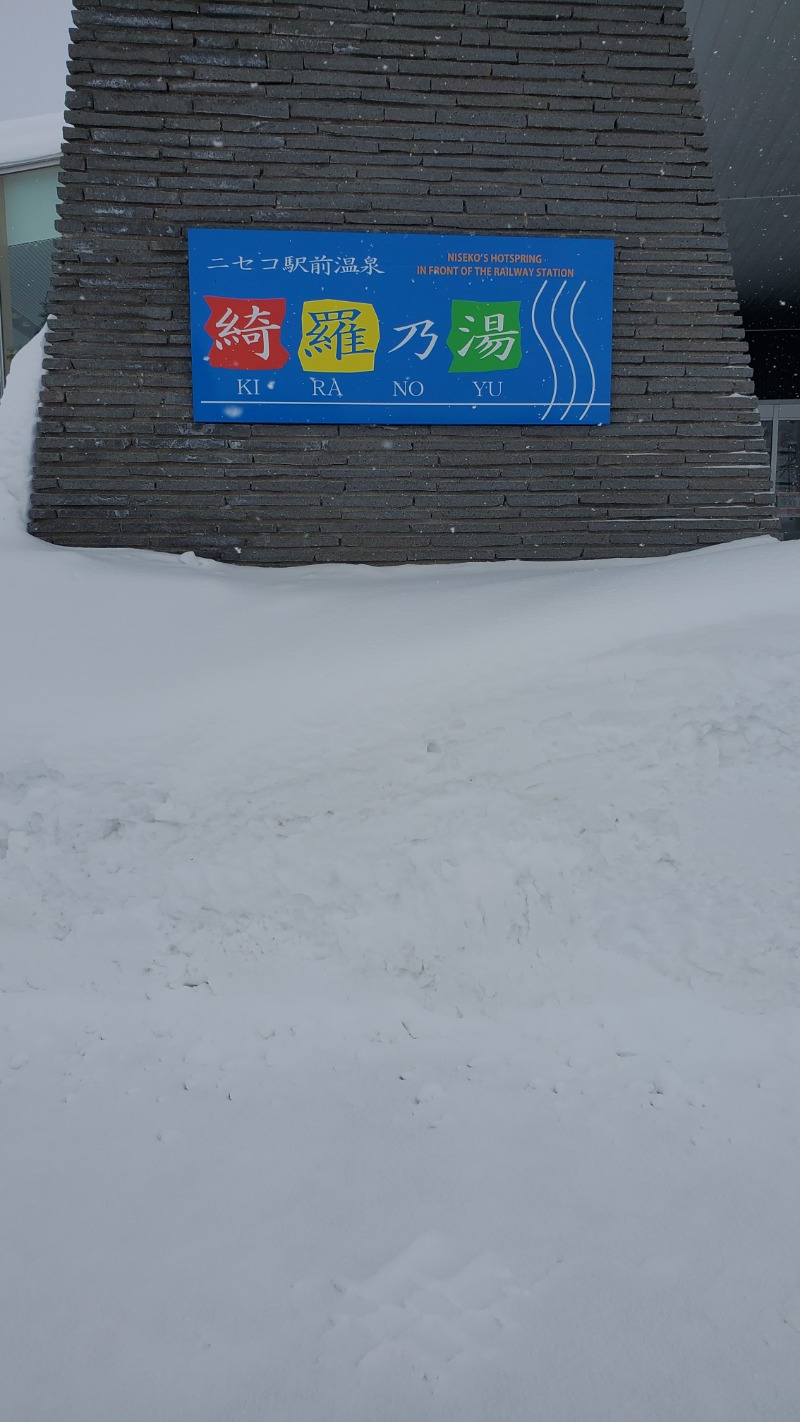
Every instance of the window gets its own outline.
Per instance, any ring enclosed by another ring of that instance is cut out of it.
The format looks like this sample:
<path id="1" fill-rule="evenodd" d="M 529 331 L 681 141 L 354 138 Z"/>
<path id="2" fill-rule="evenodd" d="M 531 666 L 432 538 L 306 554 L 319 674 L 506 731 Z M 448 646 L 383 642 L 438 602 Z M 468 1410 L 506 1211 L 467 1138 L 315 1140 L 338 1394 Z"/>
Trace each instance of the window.
<path id="1" fill-rule="evenodd" d="M 7 173 L 0 178 L 0 311 L 2 315 L 3 376 L 16 351 L 39 332 L 46 319 L 56 216 L 58 169 L 55 164 L 43 167 Z"/>
<path id="2" fill-rule="evenodd" d="M 800 401 L 760 402 L 760 413 L 770 459 L 771 476 L 777 511 L 783 530 L 784 537 L 795 538 L 800 536 Z"/>
<path id="3" fill-rule="evenodd" d="M 797 518 L 800 514 L 800 460 L 798 453 L 800 446 L 800 419 L 780 419 L 777 429 L 777 455 L 775 467 L 775 487 L 779 516 Z"/>

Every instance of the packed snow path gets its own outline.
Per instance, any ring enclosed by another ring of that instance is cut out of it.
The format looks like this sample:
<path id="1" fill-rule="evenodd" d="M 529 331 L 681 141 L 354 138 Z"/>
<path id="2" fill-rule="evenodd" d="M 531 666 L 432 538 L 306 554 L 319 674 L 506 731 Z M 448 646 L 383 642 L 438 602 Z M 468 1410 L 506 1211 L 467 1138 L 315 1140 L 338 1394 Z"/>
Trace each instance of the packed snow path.
<path id="1" fill-rule="evenodd" d="M 0 459 L 7 482 L 2 533 L 0 861 L 0 1126 L 3 1144 L 2 1415 L 22 1422 L 491 1422 L 796 1422 L 800 1392 L 798 829 L 800 825 L 800 547 L 764 540 L 663 561 L 377 570 L 334 567 L 262 572 L 144 554 L 60 551 L 26 538 L 18 520 L 36 374 L 33 351 L 17 363 L 0 412 Z"/>

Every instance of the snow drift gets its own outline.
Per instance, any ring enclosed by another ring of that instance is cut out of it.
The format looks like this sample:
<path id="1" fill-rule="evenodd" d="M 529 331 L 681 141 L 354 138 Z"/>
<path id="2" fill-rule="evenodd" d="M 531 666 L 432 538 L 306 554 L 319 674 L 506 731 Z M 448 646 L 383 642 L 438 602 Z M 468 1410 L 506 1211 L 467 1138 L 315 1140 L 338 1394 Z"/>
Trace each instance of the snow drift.
<path id="1" fill-rule="evenodd" d="M 798 755 L 800 546 L 762 540 L 656 561 L 430 568 L 249 570 L 138 552 L 63 551 L 28 539 L 20 522 L 39 369 L 33 345 L 17 359 L 0 411 L 0 462 L 6 482 L 0 552 L 3 777 L 0 783 L 0 1105 L 5 1143 L 3 1373 L 8 1416 L 73 1422 L 301 1418 L 308 1422 L 443 1419 L 790 1422 L 800 1389 L 798 1228 Z"/>

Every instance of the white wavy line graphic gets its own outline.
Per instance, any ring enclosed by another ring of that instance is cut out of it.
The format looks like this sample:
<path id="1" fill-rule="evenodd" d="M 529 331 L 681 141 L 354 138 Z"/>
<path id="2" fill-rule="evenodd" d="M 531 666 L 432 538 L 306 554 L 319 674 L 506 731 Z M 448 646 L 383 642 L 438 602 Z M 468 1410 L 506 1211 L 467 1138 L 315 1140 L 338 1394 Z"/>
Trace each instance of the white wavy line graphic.
<path id="1" fill-rule="evenodd" d="M 546 418 L 556 401 L 558 386 L 558 374 L 550 352 L 537 327 L 535 317 L 537 305 L 548 282 L 546 278 L 542 283 L 533 302 L 531 316 L 533 331 L 544 351 L 550 366 L 553 376 L 553 391 L 550 404 L 541 417 L 542 422 Z"/>
<path id="2" fill-rule="evenodd" d="M 583 421 L 592 405 L 596 391 L 596 376 L 594 366 L 589 354 L 578 333 L 574 324 L 574 314 L 575 306 L 586 284 L 584 281 L 574 299 L 570 314 L 570 321 L 573 334 L 587 362 L 591 374 L 592 384 L 591 391 L 588 402 L 578 420 Z"/>
<path id="3" fill-rule="evenodd" d="M 584 281 L 573 299 L 570 309 L 570 325 L 573 335 L 587 359 L 588 355 L 577 333 L 574 323 L 574 310 L 578 299 L 586 285 Z M 577 392 L 577 375 L 573 365 L 573 386 L 570 400 L 561 417 L 562 422 L 570 412 L 574 405 Z"/>
<path id="4" fill-rule="evenodd" d="M 551 327 L 556 338 L 563 351 L 569 365 L 573 380 L 573 390 L 570 402 L 566 409 L 569 409 L 574 400 L 574 396 L 577 385 L 577 376 L 574 365 L 567 348 L 556 327 L 555 322 L 556 306 L 567 284 L 566 280 L 561 286 L 553 301 L 551 309 Z M 563 419 L 563 415 L 559 418 Z"/>

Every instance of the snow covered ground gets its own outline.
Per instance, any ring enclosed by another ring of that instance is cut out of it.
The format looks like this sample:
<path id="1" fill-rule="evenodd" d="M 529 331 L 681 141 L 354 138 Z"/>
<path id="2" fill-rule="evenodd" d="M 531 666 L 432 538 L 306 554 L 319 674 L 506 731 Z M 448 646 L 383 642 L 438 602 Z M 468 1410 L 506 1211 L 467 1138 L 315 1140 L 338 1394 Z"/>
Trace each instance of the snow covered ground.
<path id="1" fill-rule="evenodd" d="M 33 345 L 18 357 L 0 413 L 2 624 L 0 820 L 1 1413 L 14 1422 L 603 1422 L 795 1422 L 800 1413 L 799 1032 L 800 545 L 760 540 L 653 562 L 263 571 L 142 553 L 59 550 L 27 538 L 19 521 L 38 366 Z"/>

